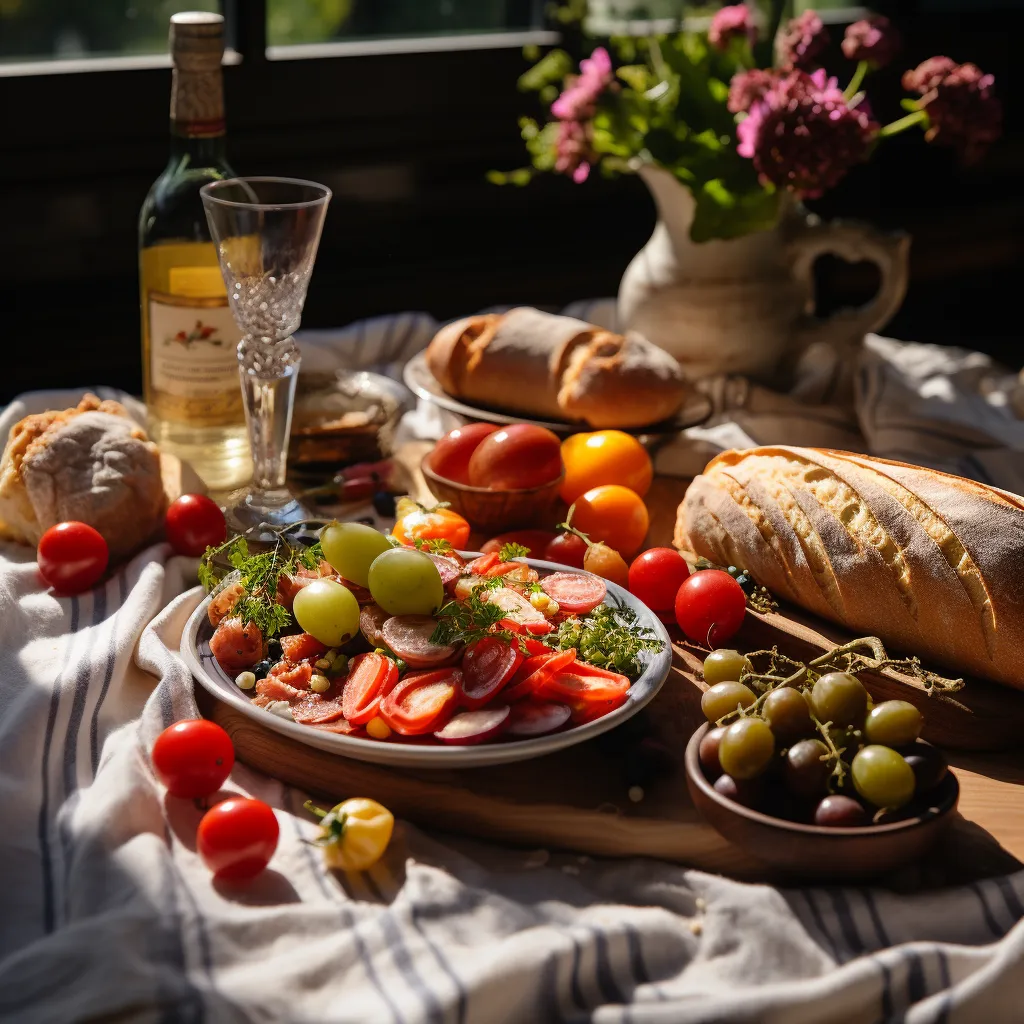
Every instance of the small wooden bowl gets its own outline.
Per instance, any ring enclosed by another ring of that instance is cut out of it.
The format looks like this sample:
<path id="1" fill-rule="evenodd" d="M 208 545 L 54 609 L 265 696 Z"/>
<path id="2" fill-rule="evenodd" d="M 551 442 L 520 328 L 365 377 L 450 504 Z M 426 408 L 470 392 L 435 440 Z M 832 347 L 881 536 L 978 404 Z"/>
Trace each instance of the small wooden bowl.
<path id="1" fill-rule="evenodd" d="M 688 787 L 695 806 L 711 825 L 728 840 L 752 855 L 788 874 L 805 878 L 840 880 L 863 879 L 890 871 L 920 858 L 952 822 L 959 795 L 959 784 L 950 770 L 932 794 L 928 807 L 919 815 L 891 823 L 852 828 L 831 828 L 789 821 L 748 808 L 719 794 L 705 776 L 698 757 L 699 743 L 710 727 L 705 723 L 692 736 L 684 753 Z"/>
<path id="2" fill-rule="evenodd" d="M 430 452 L 421 461 L 422 471 L 430 490 L 439 500 L 447 502 L 474 527 L 483 532 L 499 533 L 506 530 L 546 524 L 564 476 L 564 471 L 558 478 L 533 488 L 505 490 L 495 490 L 463 484 L 437 475 L 429 465 Z"/>

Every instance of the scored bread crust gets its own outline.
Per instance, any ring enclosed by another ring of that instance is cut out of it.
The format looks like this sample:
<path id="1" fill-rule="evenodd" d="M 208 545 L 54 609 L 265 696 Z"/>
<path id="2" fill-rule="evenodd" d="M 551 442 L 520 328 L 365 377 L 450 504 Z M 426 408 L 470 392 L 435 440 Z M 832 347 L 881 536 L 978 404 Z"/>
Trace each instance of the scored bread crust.
<path id="1" fill-rule="evenodd" d="M 666 419 L 678 411 L 686 391 L 680 367 L 671 356 L 638 335 L 621 336 L 582 321 L 521 306 L 501 315 L 490 314 L 466 318 L 443 327 L 429 345 L 425 356 L 430 370 L 446 392 L 465 401 L 534 417 L 582 422 L 595 426 L 641 427 Z"/>
<path id="2" fill-rule="evenodd" d="M 908 464 L 835 451 L 778 446 L 722 453 L 692 482 L 678 511 L 675 544 L 718 563 L 741 565 L 773 593 L 860 634 L 876 635 L 895 650 L 920 655 L 928 661 L 1024 689 L 1024 586 L 1020 574 L 1024 537 L 1024 500 L 976 482 Z"/>

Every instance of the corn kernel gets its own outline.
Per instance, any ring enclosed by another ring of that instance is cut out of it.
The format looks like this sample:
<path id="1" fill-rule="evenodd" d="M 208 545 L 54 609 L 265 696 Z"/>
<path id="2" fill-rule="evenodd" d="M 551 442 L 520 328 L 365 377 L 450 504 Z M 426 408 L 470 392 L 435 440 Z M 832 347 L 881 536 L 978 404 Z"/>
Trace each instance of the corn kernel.
<path id="1" fill-rule="evenodd" d="M 315 673 L 311 678 L 309 686 L 312 691 L 318 693 L 324 693 L 329 689 L 331 684 L 329 679 L 321 673 Z"/>
<path id="2" fill-rule="evenodd" d="M 246 690 L 252 689 L 255 686 L 256 680 L 255 674 L 250 671 L 243 671 L 236 676 L 235 681 L 239 688 Z"/>
<path id="3" fill-rule="evenodd" d="M 372 738 L 379 740 L 385 740 L 389 738 L 391 734 L 391 729 L 383 719 L 379 717 L 374 717 L 367 723 L 366 728 L 367 734 Z"/>
<path id="4" fill-rule="evenodd" d="M 315 662 L 315 668 L 321 671 L 326 671 L 331 667 L 332 661 L 326 657 L 322 657 Z"/>
<path id="5" fill-rule="evenodd" d="M 548 616 L 552 616 L 558 613 L 559 607 L 557 602 L 548 595 L 540 591 L 536 591 L 530 594 L 530 602 L 534 609 Z"/>

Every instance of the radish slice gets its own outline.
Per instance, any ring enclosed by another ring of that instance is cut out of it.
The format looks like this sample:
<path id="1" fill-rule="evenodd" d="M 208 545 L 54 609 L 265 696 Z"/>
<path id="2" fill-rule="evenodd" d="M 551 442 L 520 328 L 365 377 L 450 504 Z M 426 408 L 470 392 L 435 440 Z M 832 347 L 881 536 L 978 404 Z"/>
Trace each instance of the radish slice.
<path id="1" fill-rule="evenodd" d="M 447 744 L 467 745 L 480 743 L 495 736 L 503 727 L 509 717 L 510 709 L 504 705 L 499 707 L 461 713 L 453 717 L 442 729 L 433 734 L 436 738 Z"/>
<path id="2" fill-rule="evenodd" d="M 437 625 L 436 621 L 432 616 L 418 615 L 403 615 L 389 618 L 384 624 L 380 632 L 386 646 L 411 667 L 416 668 L 425 668 L 437 665 L 449 659 L 455 653 L 456 647 L 432 643 L 431 637 Z"/>
<path id="3" fill-rule="evenodd" d="M 555 731 L 568 721 L 571 713 L 570 708 L 564 704 L 526 702 L 512 706 L 505 732 L 510 735 L 523 736 L 535 736 Z"/>

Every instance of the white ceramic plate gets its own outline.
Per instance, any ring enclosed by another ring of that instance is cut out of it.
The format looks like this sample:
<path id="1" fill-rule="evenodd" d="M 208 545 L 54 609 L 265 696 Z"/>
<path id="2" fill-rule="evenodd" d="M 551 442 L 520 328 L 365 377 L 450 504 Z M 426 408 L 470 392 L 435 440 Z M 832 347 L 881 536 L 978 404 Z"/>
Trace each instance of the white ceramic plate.
<path id="1" fill-rule="evenodd" d="M 406 385 L 417 397 L 434 404 L 446 411 L 468 419 L 500 424 L 527 423 L 544 427 L 559 435 L 564 436 L 592 429 L 584 424 L 561 421 L 544 421 L 466 404 L 447 394 L 427 366 L 425 352 L 419 352 L 404 365 L 403 378 Z M 621 428 L 624 432 L 636 435 L 654 435 L 675 433 L 683 429 L 703 423 L 711 414 L 713 407 L 710 398 L 692 390 L 674 418 L 642 428 Z"/>
<path id="2" fill-rule="evenodd" d="M 638 623 L 649 628 L 663 643 L 661 652 L 645 654 L 646 666 L 642 675 L 632 684 L 626 702 L 616 710 L 595 721 L 563 731 L 523 740 L 500 741 L 471 746 L 449 746 L 375 741 L 364 737 L 337 735 L 283 719 L 254 705 L 217 663 L 210 650 L 209 642 L 213 632 L 207 614 L 210 597 L 204 600 L 189 619 L 182 636 L 181 653 L 197 681 L 214 696 L 245 714 L 261 725 L 302 743 L 346 757 L 387 765 L 423 768 L 462 768 L 513 762 L 548 754 L 590 739 L 615 727 L 634 715 L 654 698 L 667 678 L 672 660 L 671 644 L 664 626 L 649 609 L 625 590 L 608 582 L 609 601 L 623 603 L 636 611 Z M 564 571 L 568 567 L 530 559 L 529 564 L 541 571 Z"/>

